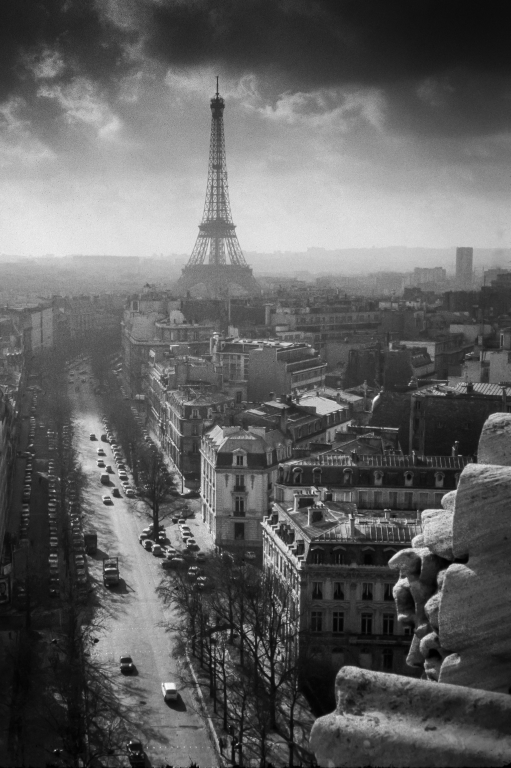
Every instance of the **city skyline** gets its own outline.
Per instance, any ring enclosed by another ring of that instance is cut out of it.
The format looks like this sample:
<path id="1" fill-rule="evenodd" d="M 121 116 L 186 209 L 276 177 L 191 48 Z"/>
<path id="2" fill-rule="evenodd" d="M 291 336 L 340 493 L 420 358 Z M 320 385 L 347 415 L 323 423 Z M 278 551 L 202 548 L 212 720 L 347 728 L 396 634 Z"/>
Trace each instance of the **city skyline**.
<path id="1" fill-rule="evenodd" d="M 20 4 L 15 15 L 0 8 L 4 68 L 0 83 L 0 137 L 2 225 L 1 252 L 21 254 L 111 253 L 144 256 L 156 253 L 191 253 L 202 215 L 209 142 L 209 103 L 219 74 L 221 92 L 226 101 L 225 126 L 232 213 L 245 252 L 304 251 L 310 247 L 334 249 L 398 246 L 505 248 L 509 245 L 509 108 L 506 93 L 510 59 L 504 40 L 503 3 L 481 8 L 455 2 L 414 4 L 304 2 L 293 5 L 255 0 L 247 4 L 207 2 L 122 3 L 111 0 L 84 8 L 71 1 L 64 11 L 60 3 Z"/>

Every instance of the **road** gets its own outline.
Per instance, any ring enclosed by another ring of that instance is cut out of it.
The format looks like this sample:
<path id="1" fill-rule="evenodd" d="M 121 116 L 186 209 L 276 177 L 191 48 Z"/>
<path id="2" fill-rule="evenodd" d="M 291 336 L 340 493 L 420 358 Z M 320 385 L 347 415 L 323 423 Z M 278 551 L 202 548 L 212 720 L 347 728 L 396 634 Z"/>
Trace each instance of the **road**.
<path id="1" fill-rule="evenodd" d="M 111 675 L 119 682 L 119 695 L 132 712 L 134 725 L 132 737 L 142 741 L 151 765 L 171 764 L 185 766 L 193 761 L 202 767 L 219 765 L 219 761 L 213 746 L 206 723 L 201 715 L 195 691 L 182 660 L 172 658 L 173 636 L 164 626 L 173 620 L 155 591 L 160 579 L 162 561 L 140 547 L 138 535 L 150 520 L 142 502 L 115 497 L 113 506 L 105 506 L 100 499 L 109 489 L 100 483 L 97 450 L 100 445 L 106 450 L 105 463 L 116 467 L 109 445 L 98 440 L 104 430 L 101 420 L 101 404 L 93 392 L 87 375 L 87 383 L 80 382 L 79 391 L 75 391 L 75 384 L 69 387 L 74 408 L 74 440 L 87 481 L 84 494 L 86 511 L 84 520 L 98 531 L 98 554 L 89 560 L 91 577 L 100 603 L 99 616 L 101 627 L 93 653 L 111 669 Z M 101 561 L 106 555 L 119 557 L 121 580 L 119 588 L 108 590 L 103 586 Z M 160 683 L 169 681 L 179 684 L 180 701 L 173 704 L 164 703 Z M 135 675 L 127 677 L 120 675 L 118 661 L 121 654 L 132 655 L 137 671 Z M 117 474 L 113 474 L 112 483 L 119 486 Z M 97 441 L 90 441 L 89 433 L 96 433 Z"/>

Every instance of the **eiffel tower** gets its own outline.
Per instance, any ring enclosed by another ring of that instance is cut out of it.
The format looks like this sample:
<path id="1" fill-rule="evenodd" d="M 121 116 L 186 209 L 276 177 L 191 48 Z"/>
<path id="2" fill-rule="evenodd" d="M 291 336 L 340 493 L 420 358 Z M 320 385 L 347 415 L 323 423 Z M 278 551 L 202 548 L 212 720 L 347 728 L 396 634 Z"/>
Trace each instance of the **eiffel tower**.
<path id="1" fill-rule="evenodd" d="M 222 298 L 236 295 L 241 296 L 260 295 L 261 290 L 245 259 L 236 234 L 230 207 L 227 176 L 223 115 L 225 104 L 224 100 L 218 93 L 218 76 L 216 94 L 210 101 L 212 115 L 207 190 L 202 222 L 199 226 L 199 233 L 191 255 L 176 285 L 177 291 L 182 295 L 189 292 L 195 296 L 211 298 Z"/>

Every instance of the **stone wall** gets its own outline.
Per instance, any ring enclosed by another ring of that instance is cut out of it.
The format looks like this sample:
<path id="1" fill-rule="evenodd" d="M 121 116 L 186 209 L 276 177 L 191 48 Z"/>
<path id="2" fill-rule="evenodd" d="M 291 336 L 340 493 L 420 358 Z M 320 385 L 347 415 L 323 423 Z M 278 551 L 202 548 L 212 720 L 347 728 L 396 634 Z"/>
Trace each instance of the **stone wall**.
<path id="1" fill-rule="evenodd" d="M 417 765 L 504 765 L 511 762 L 511 514 L 511 414 L 496 413 L 485 422 L 479 443 L 478 464 L 468 464 L 461 475 L 458 489 L 444 496 L 441 510 L 425 510 L 422 515 L 423 532 L 413 540 L 412 547 L 393 556 L 388 565 L 399 570 L 399 579 L 394 589 L 399 621 L 415 629 L 407 663 L 423 669 L 423 681 L 344 667 L 338 675 L 336 684 L 338 711 L 315 722 L 310 742 L 320 765 Z"/>

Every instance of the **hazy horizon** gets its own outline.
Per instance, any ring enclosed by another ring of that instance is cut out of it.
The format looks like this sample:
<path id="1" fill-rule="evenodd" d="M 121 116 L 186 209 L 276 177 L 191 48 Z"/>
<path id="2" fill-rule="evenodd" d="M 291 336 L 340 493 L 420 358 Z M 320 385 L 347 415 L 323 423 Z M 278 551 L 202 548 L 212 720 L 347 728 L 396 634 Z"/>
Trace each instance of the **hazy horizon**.
<path id="1" fill-rule="evenodd" d="M 210 123 L 209 103 L 219 74 L 221 95 L 225 98 L 225 128 L 231 204 L 240 244 L 245 253 L 303 252 L 315 246 L 327 249 L 405 247 L 451 248 L 445 243 L 497 249 L 510 245 L 511 103 L 507 95 L 511 61 L 504 4 L 395 0 L 303 0 L 294 4 L 283 0 L 193 0 L 99 0 L 92 2 L 46 0 L 39 2 L 0 3 L 0 152 L 1 252 L 22 254 L 121 253 L 149 257 L 154 253 L 191 253 L 202 215 L 207 177 Z"/>

